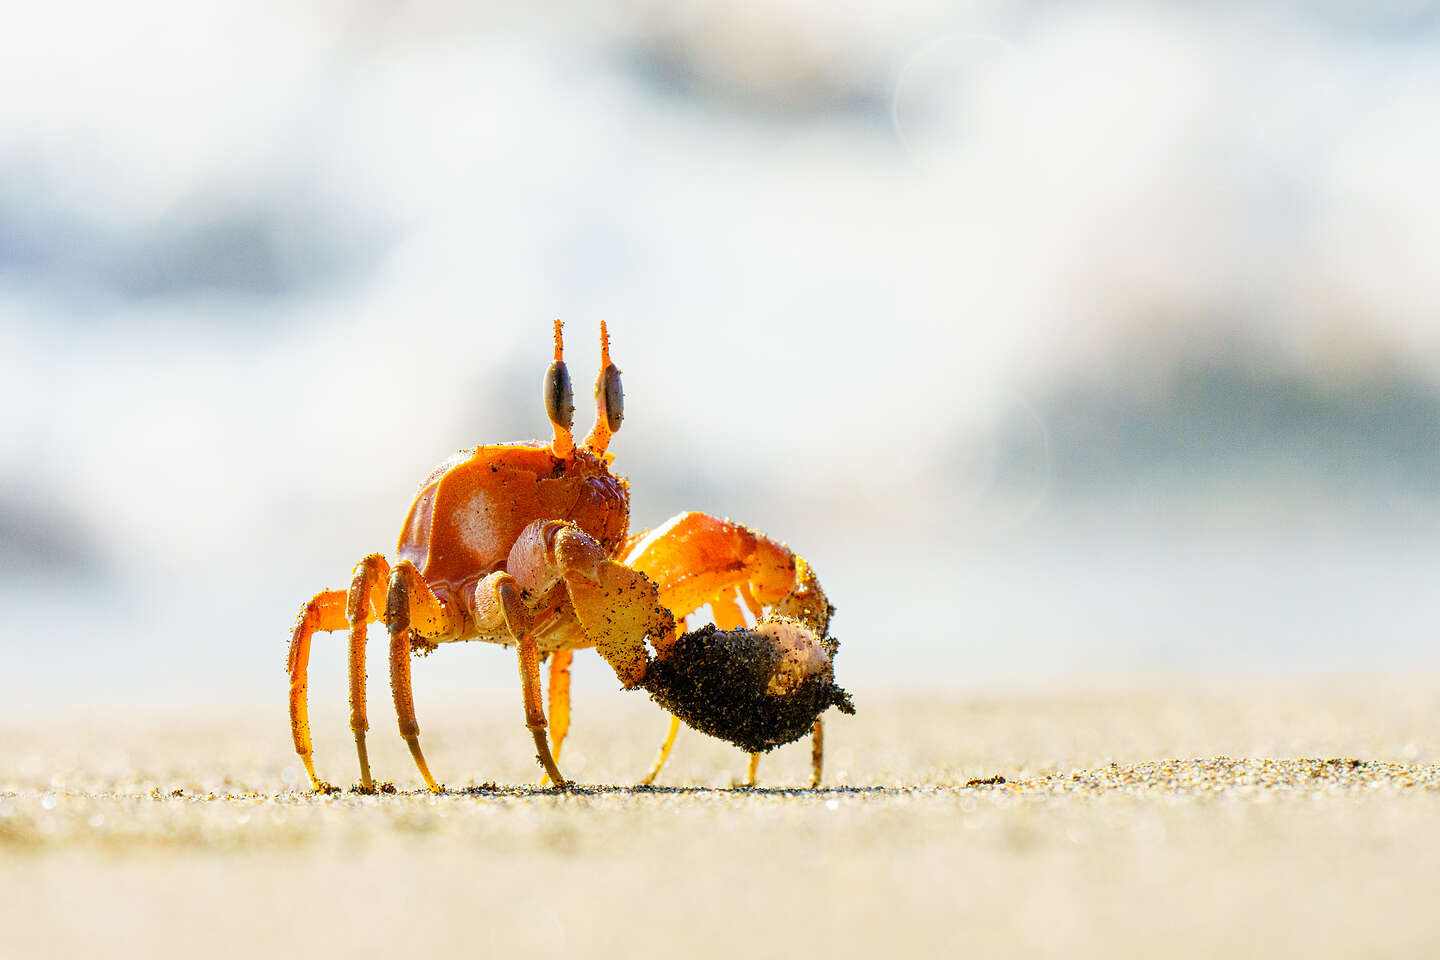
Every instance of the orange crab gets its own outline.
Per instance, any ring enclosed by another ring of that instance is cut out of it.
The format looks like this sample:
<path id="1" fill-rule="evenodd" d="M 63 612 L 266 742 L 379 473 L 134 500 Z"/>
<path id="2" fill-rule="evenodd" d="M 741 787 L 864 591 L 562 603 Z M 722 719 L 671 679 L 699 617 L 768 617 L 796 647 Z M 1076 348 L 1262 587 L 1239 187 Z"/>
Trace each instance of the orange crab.
<path id="1" fill-rule="evenodd" d="M 553 362 L 544 377 L 544 404 L 553 429 L 553 441 L 488 445 L 461 452 L 437 467 L 425 480 L 402 526 L 394 569 L 377 553 L 357 563 L 349 588 L 318 593 L 297 616 L 289 651 L 290 715 L 295 747 L 317 792 L 332 789 L 315 774 L 308 719 L 307 670 L 313 633 L 349 629 L 350 722 L 359 758 L 361 792 L 375 791 L 366 748 L 366 641 L 369 622 L 384 622 L 390 636 L 390 674 L 399 729 L 428 788 L 440 791 L 422 753 L 411 688 L 410 657 L 453 641 L 483 640 L 517 648 L 525 721 L 548 779 L 558 787 L 568 786 L 556 764 L 569 724 L 569 670 L 574 648 L 595 647 L 627 689 L 642 688 L 673 715 L 669 734 L 645 783 L 652 781 L 666 759 L 680 720 L 751 751 L 750 783 L 759 753 L 813 732 L 813 782 L 819 782 L 822 760 L 822 712 L 832 705 L 853 713 L 848 696 L 833 681 L 834 640 L 826 638 L 832 609 L 807 563 L 782 544 L 730 521 L 690 511 L 652 530 L 629 534 L 629 482 L 610 472 L 609 442 L 624 418 L 620 371 L 610 362 L 608 334 L 602 321 L 596 422 L 580 448 L 572 440 L 574 406 L 559 322 L 555 321 Z M 717 623 L 692 632 L 677 632 L 677 622 L 707 603 Z M 550 745 L 540 692 L 540 661 L 548 653 L 550 660 Z M 739 602 L 758 619 L 747 629 Z"/>

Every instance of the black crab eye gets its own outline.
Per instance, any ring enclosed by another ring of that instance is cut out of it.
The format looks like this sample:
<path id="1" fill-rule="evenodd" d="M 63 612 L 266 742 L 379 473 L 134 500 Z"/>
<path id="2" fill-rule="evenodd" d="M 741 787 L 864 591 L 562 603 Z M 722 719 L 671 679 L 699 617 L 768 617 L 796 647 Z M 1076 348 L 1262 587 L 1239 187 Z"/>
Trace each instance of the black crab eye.
<path id="1" fill-rule="evenodd" d="M 544 383 L 544 397 L 547 414 L 551 422 L 569 430 L 573 425 L 575 409 L 571 381 L 566 364 L 562 361 L 556 361 L 550 365 L 546 373 Z"/>
<path id="2" fill-rule="evenodd" d="M 597 385 L 596 396 L 597 405 L 603 404 L 608 428 L 612 434 L 618 431 L 623 420 L 623 391 L 619 369 L 610 363 L 605 369 Z"/>

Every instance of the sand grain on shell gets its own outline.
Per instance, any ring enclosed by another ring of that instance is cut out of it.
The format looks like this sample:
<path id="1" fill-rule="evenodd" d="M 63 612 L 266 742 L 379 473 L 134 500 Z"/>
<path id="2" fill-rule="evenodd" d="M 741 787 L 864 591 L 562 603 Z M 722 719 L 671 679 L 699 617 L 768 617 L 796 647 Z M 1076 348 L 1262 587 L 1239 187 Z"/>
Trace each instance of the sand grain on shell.
<path id="1" fill-rule="evenodd" d="M 539 790 L 513 711 L 433 708 L 426 751 L 453 791 L 438 797 L 419 791 L 403 748 L 372 720 L 372 761 L 396 794 L 319 796 L 300 790 L 282 717 L 247 711 L 182 718 L 134 712 L 76 718 L 52 729 L 0 730 L 0 957 L 139 956 L 190 948 L 218 958 L 272 951 L 360 956 L 523 949 L 629 955 L 638 949 L 695 956 L 863 955 L 973 950 L 985 955 L 1190 956 L 1271 951 L 1329 956 L 1434 954 L 1440 939 L 1429 896 L 1440 872 L 1440 712 L 1427 690 L 1354 690 L 908 702 L 864 699 L 854 719 L 831 714 L 827 786 L 805 791 L 806 744 L 766 755 L 760 791 L 729 789 L 745 765 L 739 751 L 686 732 L 657 790 L 595 785 L 564 796 Z M 599 708 L 579 718 L 561 765 L 583 782 L 625 782 L 646 768 L 664 720 L 642 704 Z M 343 712 L 322 706 L 314 716 L 320 772 L 338 781 L 354 764 Z"/>

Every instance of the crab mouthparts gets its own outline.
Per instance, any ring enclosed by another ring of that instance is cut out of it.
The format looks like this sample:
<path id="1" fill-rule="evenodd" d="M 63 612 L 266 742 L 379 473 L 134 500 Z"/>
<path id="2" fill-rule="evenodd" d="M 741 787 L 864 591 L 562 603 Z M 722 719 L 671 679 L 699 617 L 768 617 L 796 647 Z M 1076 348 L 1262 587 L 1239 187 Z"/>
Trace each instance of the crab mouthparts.
<path id="1" fill-rule="evenodd" d="M 681 635 L 663 658 L 652 661 L 641 684 L 659 705 L 699 731 L 723 739 L 751 752 L 762 752 L 795 740 L 809 732 L 820 714 L 833 705 L 848 715 L 855 711 L 848 693 L 834 683 L 832 659 L 838 643 L 832 639 L 818 640 L 804 623 L 781 618 L 767 618 L 750 629 L 720 630 L 712 625 Z"/>

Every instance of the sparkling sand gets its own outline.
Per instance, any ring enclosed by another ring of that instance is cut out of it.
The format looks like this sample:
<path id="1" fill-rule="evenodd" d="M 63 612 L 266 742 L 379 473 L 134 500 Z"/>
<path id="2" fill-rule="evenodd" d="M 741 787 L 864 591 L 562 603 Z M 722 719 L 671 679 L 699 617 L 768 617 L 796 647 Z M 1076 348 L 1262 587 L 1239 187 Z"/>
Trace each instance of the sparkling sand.
<path id="1" fill-rule="evenodd" d="M 1228 691 L 945 699 L 857 696 L 858 717 L 829 716 L 827 777 L 821 790 L 804 789 L 809 748 L 793 745 L 764 758 L 760 790 L 731 789 L 745 762 L 740 752 L 685 730 L 657 789 L 625 787 L 643 772 L 664 729 L 663 717 L 637 697 L 583 703 L 560 766 L 586 787 L 565 796 L 539 790 L 517 709 L 430 704 L 421 716 L 428 755 L 452 793 L 423 794 L 389 717 L 372 712 L 372 760 L 396 794 L 317 796 L 304 791 L 280 707 L 167 713 L 123 709 L 68 717 L 49 730 L 32 721 L 0 729 L 0 957 L 261 956 L 494 955 L 495 951 L 674 956 L 951 954 L 1134 957 L 1282 954 L 1416 956 L 1440 952 L 1440 922 L 1432 906 L 1440 871 L 1440 695 L 1418 681 L 1402 687 L 1372 683 L 1272 689 L 1254 683 Z M 343 709 L 314 705 L 319 772 L 339 784 L 355 772 Z"/>

